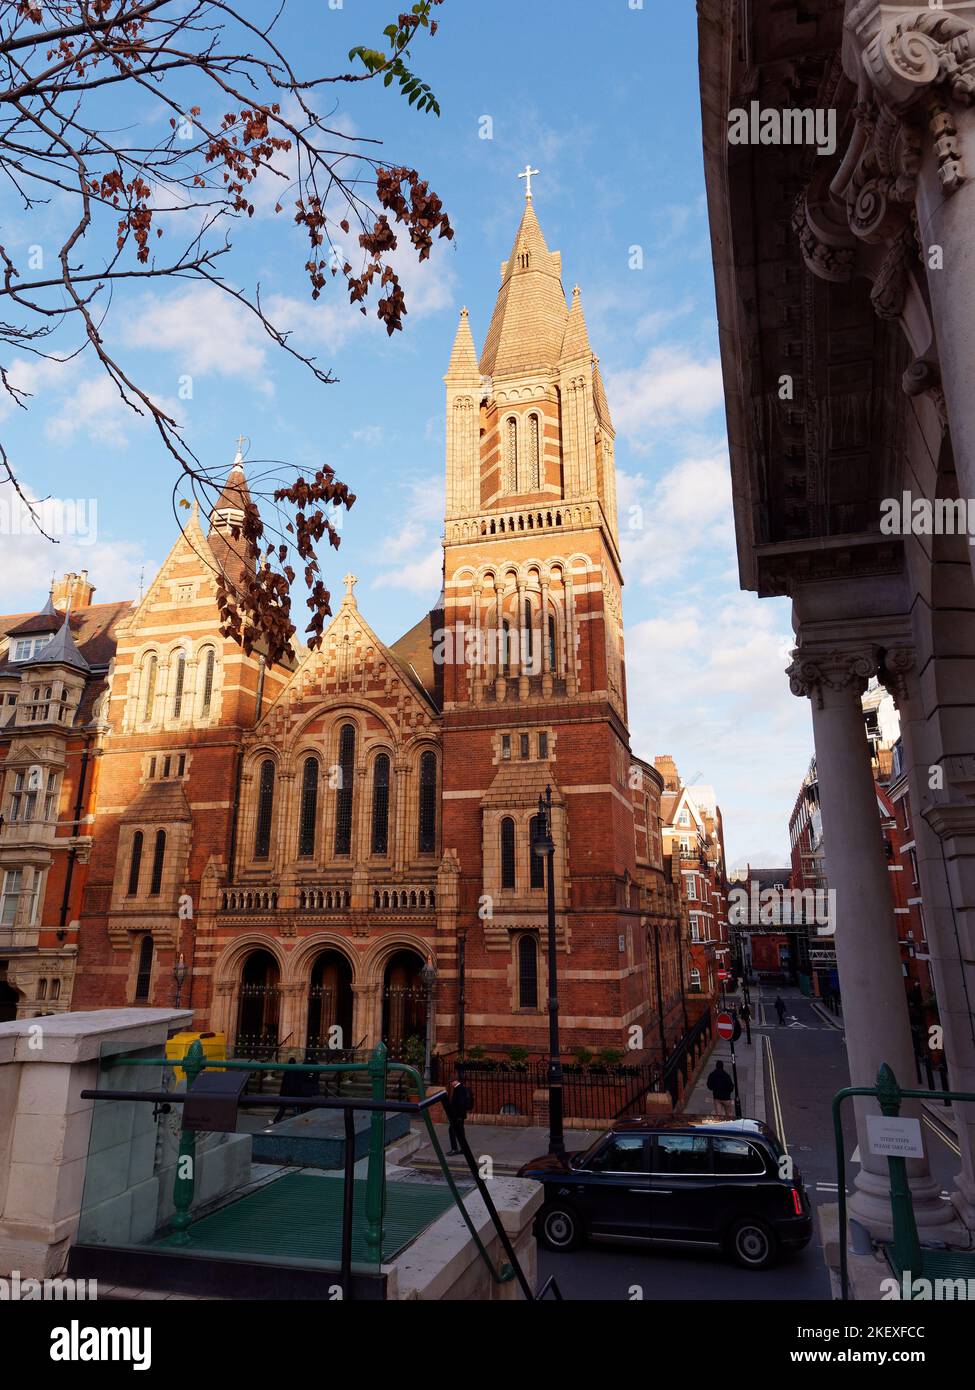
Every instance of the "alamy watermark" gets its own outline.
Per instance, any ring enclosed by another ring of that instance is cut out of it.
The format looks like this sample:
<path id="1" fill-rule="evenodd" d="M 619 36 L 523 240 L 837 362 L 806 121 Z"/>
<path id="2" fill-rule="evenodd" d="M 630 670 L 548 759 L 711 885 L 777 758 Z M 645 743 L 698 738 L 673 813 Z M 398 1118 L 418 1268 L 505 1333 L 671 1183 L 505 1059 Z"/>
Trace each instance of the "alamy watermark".
<path id="1" fill-rule="evenodd" d="M 728 893 L 728 920 L 731 925 L 747 926 L 803 925 L 816 927 L 819 936 L 833 935 L 835 931 L 836 913 L 835 889 L 797 889 L 769 887 L 762 890 L 754 879 L 747 888 L 743 885 L 733 886 Z"/>
<path id="2" fill-rule="evenodd" d="M 734 145 L 800 145 L 815 146 L 819 155 L 832 155 L 837 149 L 837 114 L 835 108 L 763 108 L 758 100 L 752 100 L 748 108 L 734 108 L 728 112 L 728 142 Z"/>
<path id="3" fill-rule="evenodd" d="M 28 504 L 18 496 L 0 497 L 0 536 L 38 535 L 38 530 L 53 538 L 70 537 L 82 545 L 94 545 L 97 540 L 97 500 L 93 498 L 68 499 L 46 498 Z"/>
<path id="4" fill-rule="evenodd" d="M 882 499 L 880 509 L 880 531 L 886 535 L 968 535 L 970 544 L 975 544 L 975 500 L 961 498 L 953 499 L 916 497 L 909 491 L 903 491 L 901 496 Z"/>
<path id="5" fill-rule="evenodd" d="M 18 1302 L 23 1301 L 97 1301 L 97 1281 L 93 1279 L 74 1279 L 60 1276 L 41 1279 L 22 1276 L 20 1271 L 15 1269 L 8 1276 L 0 1277 L 0 1301 Z"/>

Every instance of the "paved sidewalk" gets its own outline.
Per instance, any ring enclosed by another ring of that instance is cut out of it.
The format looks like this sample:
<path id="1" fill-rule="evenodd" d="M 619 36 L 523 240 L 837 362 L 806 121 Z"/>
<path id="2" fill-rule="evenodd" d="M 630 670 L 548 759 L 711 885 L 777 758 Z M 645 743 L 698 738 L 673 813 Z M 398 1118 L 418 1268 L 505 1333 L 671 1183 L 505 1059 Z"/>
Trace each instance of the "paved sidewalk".
<path id="1" fill-rule="evenodd" d="M 744 1028 L 735 1048 L 739 1092 L 743 1117 L 765 1121 L 766 1117 L 764 1086 L 764 1053 L 763 1030 L 752 1026 L 752 1044 L 747 1044 Z M 717 1059 L 722 1059 L 727 1071 L 732 1073 L 731 1054 L 731 1043 L 717 1040 L 710 1054 L 705 1061 L 693 1090 L 684 1102 L 682 1113 L 710 1115 L 715 1113 L 714 1102 L 705 1082 Z"/>
<path id="2" fill-rule="evenodd" d="M 548 1149 L 548 1130 L 542 1127 L 500 1126 L 469 1124 L 466 1128 L 466 1135 L 475 1159 L 490 1157 L 496 1175 L 513 1175 L 525 1163 L 546 1153 Z M 565 1143 L 568 1151 L 584 1150 L 595 1138 L 599 1130 L 565 1129 Z M 425 1143 L 407 1161 L 420 1170 L 440 1170 L 439 1162 L 431 1145 Z M 447 1126 L 434 1125 L 445 1156 L 449 1146 Z M 452 1172 L 468 1172 L 467 1165 L 463 1157 L 447 1158 Z"/>

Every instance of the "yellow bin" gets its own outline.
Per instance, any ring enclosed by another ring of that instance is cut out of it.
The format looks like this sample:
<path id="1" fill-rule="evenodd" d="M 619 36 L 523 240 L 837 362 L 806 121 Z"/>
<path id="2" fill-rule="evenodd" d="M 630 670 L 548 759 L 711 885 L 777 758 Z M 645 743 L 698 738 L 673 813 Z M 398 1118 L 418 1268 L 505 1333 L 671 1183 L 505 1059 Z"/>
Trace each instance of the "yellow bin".
<path id="1" fill-rule="evenodd" d="M 168 1061 L 186 1056 L 193 1042 L 200 1040 L 206 1059 L 226 1060 L 226 1037 L 225 1033 L 183 1031 L 175 1034 L 167 1039 L 165 1053 Z M 173 1069 L 177 1082 L 186 1082 L 186 1072 L 179 1066 Z"/>

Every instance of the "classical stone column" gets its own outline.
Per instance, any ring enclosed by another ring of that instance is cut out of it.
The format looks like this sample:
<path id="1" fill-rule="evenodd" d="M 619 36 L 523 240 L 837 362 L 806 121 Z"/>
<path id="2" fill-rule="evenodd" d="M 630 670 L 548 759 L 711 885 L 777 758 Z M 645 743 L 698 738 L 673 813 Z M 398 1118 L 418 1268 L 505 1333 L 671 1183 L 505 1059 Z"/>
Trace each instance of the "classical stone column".
<path id="1" fill-rule="evenodd" d="M 869 647 L 818 649 L 801 645 L 788 672 L 793 693 L 810 697 L 823 823 L 825 859 L 829 889 L 835 896 L 835 947 L 843 1000 L 844 1029 L 852 1085 L 874 1085 L 880 1065 L 886 1061 L 904 1086 L 915 1081 L 913 1049 L 875 787 L 860 700 L 870 676 L 877 673 L 876 653 Z M 849 1212 L 876 1235 L 889 1234 L 891 1216 L 887 1159 L 871 1154 L 864 1116 L 880 1112 L 875 1100 L 854 1101 L 861 1165 L 856 1176 Z M 948 1223 L 954 1215 L 950 1206 L 940 1200 L 939 1185 L 930 1176 L 926 1160 L 909 1160 L 908 1169 L 918 1229 Z"/>

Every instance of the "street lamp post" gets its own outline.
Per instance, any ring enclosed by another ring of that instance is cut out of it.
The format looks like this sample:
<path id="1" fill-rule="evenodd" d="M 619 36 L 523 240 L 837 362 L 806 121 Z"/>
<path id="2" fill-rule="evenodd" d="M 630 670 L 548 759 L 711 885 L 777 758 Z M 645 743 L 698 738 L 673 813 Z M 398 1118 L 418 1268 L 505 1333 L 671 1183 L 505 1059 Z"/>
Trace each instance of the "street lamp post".
<path id="1" fill-rule="evenodd" d="M 433 1005 L 435 984 L 437 979 L 437 973 L 431 958 L 429 957 L 419 973 L 425 989 L 426 1011 L 426 1020 L 423 1079 L 427 1085 L 431 1080 L 431 1059 L 433 1043 L 433 1034 L 434 1012 Z"/>
<path id="2" fill-rule="evenodd" d="M 187 973 L 187 968 L 185 964 L 183 955 L 181 952 L 172 972 L 176 987 L 175 992 L 175 1007 L 179 1009 L 181 998 L 182 989 Z"/>
<path id="3" fill-rule="evenodd" d="M 549 1023 L 549 1053 L 548 1074 L 549 1096 L 549 1153 L 565 1156 L 563 1120 L 563 1076 L 560 1052 L 558 1010 L 554 863 L 555 844 L 552 832 L 552 793 L 549 785 L 544 799 L 540 797 L 538 805 L 538 832 L 532 847 L 534 852 L 547 862 L 548 1005 Z"/>

